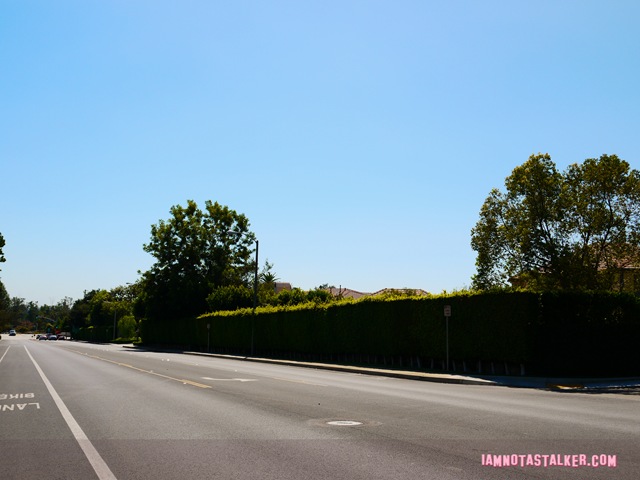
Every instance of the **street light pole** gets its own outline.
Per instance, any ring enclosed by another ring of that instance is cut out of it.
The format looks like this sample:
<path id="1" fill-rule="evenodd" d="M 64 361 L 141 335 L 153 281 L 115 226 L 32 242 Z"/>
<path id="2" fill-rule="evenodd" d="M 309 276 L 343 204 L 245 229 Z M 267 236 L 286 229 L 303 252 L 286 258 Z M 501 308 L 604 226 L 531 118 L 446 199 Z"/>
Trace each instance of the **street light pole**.
<path id="1" fill-rule="evenodd" d="M 451 316 L 451 310 L 452 310 L 450 305 L 445 305 L 444 308 L 444 313 L 446 324 L 446 371 L 449 371 L 449 319 Z"/>
<path id="2" fill-rule="evenodd" d="M 258 261 L 259 241 L 255 238 L 255 259 L 254 278 L 253 307 L 251 325 L 251 340 L 250 355 L 253 356 L 254 354 L 254 343 L 255 321 L 256 310 L 257 306 L 258 290 Z M 240 235 L 247 235 L 247 233 L 245 232 L 231 230 L 226 233 L 232 233 Z"/>
<path id="3" fill-rule="evenodd" d="M 256 246 L 255 257 L 254 285 L 254 294 L 253 305 L 252 320 L 251 343 L 251 356 L 255 355 L 254 354 L 254 340 L 255 320 L 257 304 L 258 288 L 258 255 L 259 243 L 257 239 L 255 241 Z"/>

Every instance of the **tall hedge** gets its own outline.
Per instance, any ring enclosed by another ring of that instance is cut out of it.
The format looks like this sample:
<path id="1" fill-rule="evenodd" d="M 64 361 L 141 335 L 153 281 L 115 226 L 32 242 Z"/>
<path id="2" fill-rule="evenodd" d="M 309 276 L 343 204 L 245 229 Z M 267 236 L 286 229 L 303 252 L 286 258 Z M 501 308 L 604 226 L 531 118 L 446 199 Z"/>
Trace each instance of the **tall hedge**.
<path id="1" fill-rule="evenodd" d="M 569 375 L 577 374 L 598 375 L 635 375 L 640 373 L 640 302 L 638 297 L 628 294 L 615 293 L 605 294 L 556 294 L 548 293 L 539 296 L 539 312 L 534 347 L 536 354 L 532 367 L 543 372 L 551 371 Z"/>
<path id="2" fill-rule="evenodd" d="M 392 361 L 411 362 L 424 367 L 434 359 L 441 361 L 446 356 L 444 305 L 450 305 L 449 334 L 450 359 L 473 370 L 484 363 L 524 366 L 528 373 L 543 375 L 627 375 L 640 373 L 640 303 L 637 297 L 624 294 L 539 294 L 527 292 L 498 292 L 492 293 L 386 299 L 369 298 L 326 305 L 313 303 L 292 307 L 259 307 L 254 315 L 251 309 L 208 314 L 197 318 L 151 325 L 143 322 L 142 337 L 145 343 L 175 344 L 201 350 L 247 354 L 253 349 L 255 355 L 274 356 L 298 356 L 323 359 L 348 358 L 376 363 Z"/>

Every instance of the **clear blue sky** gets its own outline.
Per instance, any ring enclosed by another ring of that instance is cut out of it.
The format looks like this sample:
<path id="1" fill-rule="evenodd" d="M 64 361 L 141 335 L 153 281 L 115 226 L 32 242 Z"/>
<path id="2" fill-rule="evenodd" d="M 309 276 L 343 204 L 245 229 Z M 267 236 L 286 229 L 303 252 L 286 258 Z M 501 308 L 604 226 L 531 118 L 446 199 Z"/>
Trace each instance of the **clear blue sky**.
<path id="1" fill-rule="evenodd" d="M 436 293 L 467 287 L 476 266 L 469 235 L 490 188 L 503 186 L 504 178 L 533 153 L 548 152 L 560 168 L 604 153 L 617 154 L 637 169 L 640 150 L 640 2 L 608 0 L 497 1 L 309 0 L 299 1 L 131 0 L 0 0 L 0 231 L 7 241 L 0 276 L 10 296 L 52 305 L 64 297 L 81 298 L 84 290 L 112 288 L 135 280 L 154 260 L 143 251 L 152 224 L 169 217 L 169 207 L 192 199 L 202 206 L 209 198 L 247 215 L 260 242 L 261 265 L 268 258 L 279 278 L 305 289 L 328 283 L 367 292 L 389 287 L 421 288 Z"/>

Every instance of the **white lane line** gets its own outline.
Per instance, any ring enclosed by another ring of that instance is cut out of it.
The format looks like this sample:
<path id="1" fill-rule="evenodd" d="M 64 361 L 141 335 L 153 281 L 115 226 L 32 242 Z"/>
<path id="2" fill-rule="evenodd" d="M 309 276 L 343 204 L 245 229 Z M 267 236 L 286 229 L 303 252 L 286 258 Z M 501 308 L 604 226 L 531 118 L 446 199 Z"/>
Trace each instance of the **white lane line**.
<path id="1" fill-rule="evenodd" d="M 25 345 L 25 349 L 53 399 L 74 436 L 94 470 L 100 480 L 117 480 L 115 476 L 104 461 L 74 418 L 37 363 Z"/>
<path id="2" fill-rule="evenodd" d="M 6 350 L 0 359 L 0 362 L 2 362 L 2 361 L 6 355 L 8 351 L 11 347 L 12 346 L 8 346 Z"/>
<path id="3" fill-rule="evenodd" d="M 267 378 L 270 378 L 276 380 L 302 384 L 316 386 L 326 387 L 329 385 L 308 381 L 304 380 L 286 379 L 288 378 L 276 377 L 271 376 Z"/>
<path id="4" fill-rule="evenodd" d="M 234 378 L 220 378 L 202 377 L 202 379 L 213 381 L 231 381 L 246 382 L 250 382 L 257 381 L 257 379 Z"/>

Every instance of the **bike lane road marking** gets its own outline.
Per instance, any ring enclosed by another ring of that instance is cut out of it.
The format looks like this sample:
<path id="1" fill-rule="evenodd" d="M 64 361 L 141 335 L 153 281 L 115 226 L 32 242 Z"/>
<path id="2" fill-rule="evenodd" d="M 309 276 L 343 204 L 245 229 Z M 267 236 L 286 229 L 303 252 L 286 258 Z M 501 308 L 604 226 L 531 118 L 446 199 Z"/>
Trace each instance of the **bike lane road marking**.
<path id="1" fill-rule="evenodd" d="M 115 476 L 95 448 L 84 432 L 74 418 L 40 367 L 30 353 L 25 345 L 26 351 L 43 381 L 59 410 L 75 438 L 100 480 L 118 480 Z"/>

